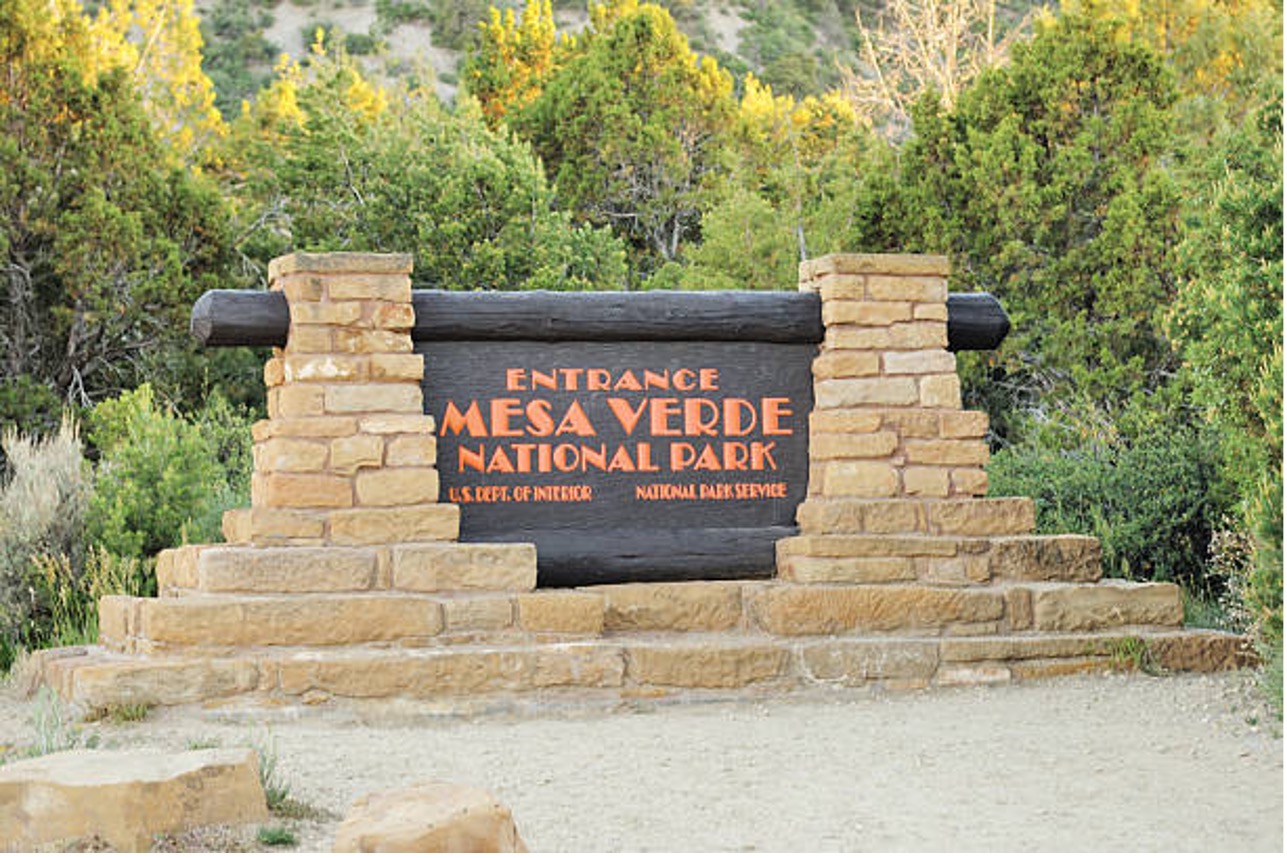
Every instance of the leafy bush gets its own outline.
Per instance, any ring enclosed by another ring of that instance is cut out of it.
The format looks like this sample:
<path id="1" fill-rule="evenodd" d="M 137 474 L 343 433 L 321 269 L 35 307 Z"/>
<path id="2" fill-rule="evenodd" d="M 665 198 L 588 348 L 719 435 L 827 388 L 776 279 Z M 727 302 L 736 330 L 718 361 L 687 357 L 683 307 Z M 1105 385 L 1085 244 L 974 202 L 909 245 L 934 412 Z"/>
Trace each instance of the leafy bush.
<path id="1" fill-rule="evenodd" d="M 216 539 L 215 509 L 228 497 L 228 476 L 218 460 L 209 428 L 189 422 L 155 402 L 151 387 L 147 384 L 98 405 L 91 415 L 90 439 L 100 454 L 90 506 L 88 534 L 90 541 L 121 557 L 147 558 L 188 538 L 195 540 Z"/>
<path id="2" fill-rule="evenodd" d="M 46 639 L 52 607 L 36 559 L 41 556 L 60 556 L 79 560 L 81 528 L 90 487 L 81 453 L 81 444 L 75 423 L 65 419 L 57 434 L 41 439 L 19 434 L 16 430 L 7 430 L 0 439 L 8 464 L 9 477 L 0 484 L 0 670 L 7 670 L 18 650 L 40 644 Z"/>
<path id="3" fill-rule="evenodd" d="M 1091 533 L 1102 541 L 1106 574 L 1143 580 L 1176 581 L 1195 591 L 1212 595 L 1218 583 L 1208 579 L 1207 563 L 1212 535 L 1231 505 L 1217 477 L 1218 454 L 1215 440 L 1210 433 L 1195 429 L 1174 428 L 1169 432 L 1156 429 L 1138 438 L 1111 445 L 1096 441 L 1074 449 L 1058 451 L 1029 445 L 1004 449 L 994 456 L 989 467 L 991 494 L 1030 496 L 1036 501 L 1040 532 Z"/>

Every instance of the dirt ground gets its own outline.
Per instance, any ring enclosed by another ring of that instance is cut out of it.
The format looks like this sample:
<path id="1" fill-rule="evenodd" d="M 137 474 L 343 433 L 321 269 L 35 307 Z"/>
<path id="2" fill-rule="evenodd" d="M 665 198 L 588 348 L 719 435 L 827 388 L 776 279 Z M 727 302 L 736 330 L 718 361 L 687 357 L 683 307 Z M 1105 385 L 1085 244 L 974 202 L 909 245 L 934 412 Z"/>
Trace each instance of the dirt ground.
<path id="1" fill-rule="evenodd" d="M 1283 747 L 1280 723 L 1267 713 L 1247 673 L 1204 676 L 1090 676 L 1021 685 L 894 692 L 847 690 L 718 701 L 647 701 L 621 705 L 579 697 L 517 713 L 432 714 L 424 704 L 156 710 L 137 723 L 85 725 L 80 734 L 109 747 L 255 746 L 272 749 L 293 797 L 327 818 L 286 820 L 302 851 L 327 851 L 339 821 L 353 800 L 368 792 L 433 779 L 481 786 L 511 808 L 522 836 L 533 851 L 1281 851 L 1283 846 Z M 0 746 L 23 748 L 35 741 L 33 704 L 8 689 L 0 693 Z"/>

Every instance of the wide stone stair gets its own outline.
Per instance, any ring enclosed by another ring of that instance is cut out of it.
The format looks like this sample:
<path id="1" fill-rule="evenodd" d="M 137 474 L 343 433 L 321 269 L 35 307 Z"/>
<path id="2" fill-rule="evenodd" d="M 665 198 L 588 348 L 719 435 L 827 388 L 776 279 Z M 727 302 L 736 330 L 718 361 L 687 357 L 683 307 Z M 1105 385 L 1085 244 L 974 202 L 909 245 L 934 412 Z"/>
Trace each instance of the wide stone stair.
<path id="1" fill-rule="evenodd" d="M 1229 669 L 1253 660 L 1244 638 L 1219 632 L 1184 629 L 1179 589 L 1171 584 L 1101 580 L 1098 541 L 1083 536 L 1034 536 L 1030 499 L 809 500 L 798 514 L 806 534 L 780 541 L 777 579 L 630 584 L 538 590 L 533 546 L 432 542 L 355 546 L 186 545 L 158 557 L 159 598 L 105 597 L 100 606 L 101 646 L 48 651 L 40 656 L 44 682 L 91 709 L 138 703 L 165 705 L 238 699 L 307 704 L 337 699 L 406 698 L 466 706 L 592 693 L 625 698 L 740 689 L 771 691 L 870 684 L 900 687 L 1023 680 L 1085 671 Z"/>

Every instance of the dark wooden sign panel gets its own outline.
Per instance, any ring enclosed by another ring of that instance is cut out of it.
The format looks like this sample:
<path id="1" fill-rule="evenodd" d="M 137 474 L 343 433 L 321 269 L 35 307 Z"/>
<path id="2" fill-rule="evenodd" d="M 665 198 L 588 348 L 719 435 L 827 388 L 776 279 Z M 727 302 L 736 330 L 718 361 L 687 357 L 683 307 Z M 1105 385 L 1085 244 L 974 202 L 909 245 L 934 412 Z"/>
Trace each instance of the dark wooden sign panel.
<path id="1" fill-rule="evenodd" d="M 627 580 L 768 575 L 773 569 L 773 541 L 794 532 L 794 513 L 805 494 L 808 476 L 807 429 L 812 400 L 811 361 L 817 350 L 812 343 L 443 341 L 416 343 L 425 360 L 425 402 L 437 425 L 441 500 L 461 505 L 461 538 L 470 541 L 534 541 L 543 585 Z"/>

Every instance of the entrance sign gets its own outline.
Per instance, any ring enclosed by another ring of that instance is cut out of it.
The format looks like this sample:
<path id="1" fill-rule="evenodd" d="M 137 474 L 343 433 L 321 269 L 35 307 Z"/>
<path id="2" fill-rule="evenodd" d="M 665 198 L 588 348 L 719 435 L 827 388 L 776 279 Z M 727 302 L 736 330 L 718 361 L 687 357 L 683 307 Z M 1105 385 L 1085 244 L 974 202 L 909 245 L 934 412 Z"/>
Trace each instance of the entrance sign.
<path id="1" fill-rule="evenodd" d="M 642 293 L 452 292 L 421 290 L 412 293 L 414 349 L 424 357 L 423 400 L 436 425 L 439 502 L 460 506 L 460 541 L 535 543 L 541 586 L 560 586 L 629 581 L 772 577 L 777 540 L 797 534 L 796 511 L 806 494 L 809 475 L 809 415 L 814 403 L 812 363 L 823 337 L 821 299 L 813 293 L 647 292 Z M 208 291 L 193 308 L 193 332 L 204 345 L 284 345 L 291 317 L 282 293 Z M 950 350 L 994 348 L 1009 328 L 1005 314 L 991 295 L 950 295 L 947 325 Z"/>

